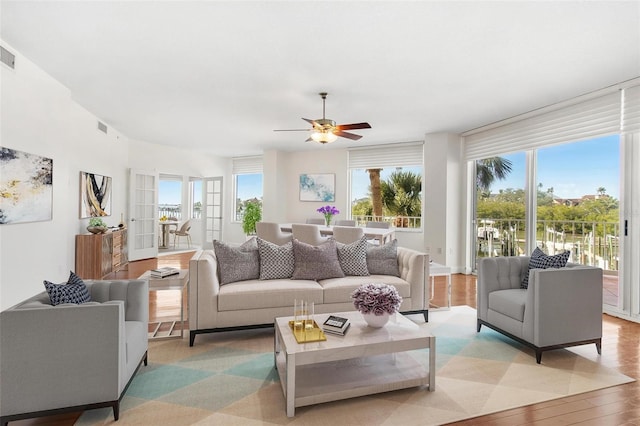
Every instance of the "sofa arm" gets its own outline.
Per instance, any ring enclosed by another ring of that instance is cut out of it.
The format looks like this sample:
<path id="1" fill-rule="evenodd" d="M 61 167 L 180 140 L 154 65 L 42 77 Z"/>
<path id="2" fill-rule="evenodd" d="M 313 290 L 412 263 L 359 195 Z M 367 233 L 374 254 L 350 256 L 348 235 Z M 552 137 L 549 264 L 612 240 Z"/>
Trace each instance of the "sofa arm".
<path id="1" fill-rule="evenodd" d="M 33 308 L 15 307 L 0 313 L 0 411 L 2 416 L 94 403 L 98 401 L 116 400 L 119 396 L 120 360 L 125 349 L 121 344 L 121 336 L 125 333 L 124 318 L 124 302 L 113 302 L 106 304 L 91 302 L 81 305 L 66 304 L 57 306 L 41 306 Z"/>
<path id="2" fill-rule="evenodd" d="M 411 297 L 412 303 L 411 310 L 422 310 L 427 309 L 428 305 L 428 270 L 429 263 L 427 254 L 419 252 L 415 250 L 403 247 L 397 247 L 397 253 L 400 277 L 409 283 L 411 288 Z"/>
<path id="3" fill-rule="evenodd" d="M 189 277 L 190 281 L 189 300 L 189 326 L 191 330 L 196 330 L 202 328 L 200 323 L 205 324 L 204 328 L 211 328 L 210 324 L 215 322 L 217 316 L 218 306 L 217 299 L 220 289 L 218 274 L 217 260 L 213 250 L 198 250 L 190 260 L 189 265 Z"/>
<path id="4" fill-rule="evenodd" d="M 524 338 L 538 346 L 545 346 L 602 338 L 602 310 L 603 296 L 602 292 L 603 274 L 602 269 L 589 266 L 577 266 L 555 269 L 531 269 L 530 274 L 523 329 Z"/>
<path id="5" fill-rule="evenodd" d="M 86 280 L 85 282 L 90 292 L 93 301 L 103 302 L 120 300 L 124 302 L 125 310 L 125 321 L 141 321 L 148 324 L 149 314 L 149 299 L 148 280 Z"/>

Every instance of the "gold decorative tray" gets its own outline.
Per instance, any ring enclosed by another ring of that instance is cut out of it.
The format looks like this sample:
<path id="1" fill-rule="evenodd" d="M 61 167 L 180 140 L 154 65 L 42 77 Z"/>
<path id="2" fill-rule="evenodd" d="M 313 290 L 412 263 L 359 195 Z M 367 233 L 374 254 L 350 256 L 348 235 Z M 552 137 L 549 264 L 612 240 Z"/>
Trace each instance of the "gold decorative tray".
<path id="1" fill-rule="evenodd" d="M 306 343 L 310 342 L 327 341 L 326 336 L 323 330 L 319 327 L 317 323 L 313 320 L 313 328 L 306 328 L 306 330 L 304 326 L 299 330 L 294 329 L 294 321 L 289 321 L 289 325 L 296 339 L 297 343 Z"/>

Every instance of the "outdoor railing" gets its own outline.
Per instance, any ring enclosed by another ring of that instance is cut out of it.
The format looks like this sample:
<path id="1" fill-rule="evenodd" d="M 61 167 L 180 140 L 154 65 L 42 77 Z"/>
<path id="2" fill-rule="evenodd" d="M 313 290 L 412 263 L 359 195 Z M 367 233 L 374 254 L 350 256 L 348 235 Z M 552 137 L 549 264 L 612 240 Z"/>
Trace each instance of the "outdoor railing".
<path id="1" fill-rule="evenodd" d="M 182 211 L 180 205 L 168 206 L 164 205 L 158 207 L 158 218 L 165 216 L 169 218 L 174 218 L 179 221 L 183 220 L 182 219 Z M 193 214 L 192 218 L 196 219 L 201 217 L 201 209 L 194 207 Z"/>
<path id="2" fill-rule="evenodd" d="M 567 250 L 571 251 L 570 262 L 600 267 L 605 270 L 618 271 L 620 224 L 615 222 L 593 221 L 570 221 L 538 220 L 536 224 L 536 245 L 542 249 L 546 254 L 551 255 Z M 488 257 L 522 255 L 525 253 L 525 221 L 520 219 L 503 219 L 481 218 L 476 221 L 476 251 L 477 257 Z"/>
<path id="3" fill-rule="evenodd" d="M 361 215 L 352 215 L 352 220 L 356 220 L 356 226 L 366 226 L 367 222 L 372 221 L 385 222 L 389 222 L 391 227 L 398 229 L 421 229 L 421 217 L 395 216 L 383 216 Z"/>

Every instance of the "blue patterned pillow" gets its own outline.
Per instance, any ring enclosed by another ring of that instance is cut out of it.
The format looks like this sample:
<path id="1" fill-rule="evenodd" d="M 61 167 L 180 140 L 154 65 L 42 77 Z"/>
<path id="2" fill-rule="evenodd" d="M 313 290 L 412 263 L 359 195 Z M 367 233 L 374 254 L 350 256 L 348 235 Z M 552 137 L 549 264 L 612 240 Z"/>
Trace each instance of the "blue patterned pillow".
<path id="1" fill-rule="evenodd" d="M 570 250 L 556 255 L 549 256 L 537 247 L 532 254 L 529 262 L 529 266 L 521 284 L 521 288 L 526 289 L 528 288 L 529 274 L 531 269 L 561 268 L 567 265 L 570 254 Z"/>
<path id="2" fill-rule="evenodd" d="M 64 303 L 71 303 L 80 304 L 90 302 L 91 298 L 88 289 L 82 279 L 73 272 L 71 270 L 69 278 L 67 283 L 59 284 L 55 284 L 45 280 L 44 283 L 46 290 L 49 295 L 51 303 L 54 306 Z"/>

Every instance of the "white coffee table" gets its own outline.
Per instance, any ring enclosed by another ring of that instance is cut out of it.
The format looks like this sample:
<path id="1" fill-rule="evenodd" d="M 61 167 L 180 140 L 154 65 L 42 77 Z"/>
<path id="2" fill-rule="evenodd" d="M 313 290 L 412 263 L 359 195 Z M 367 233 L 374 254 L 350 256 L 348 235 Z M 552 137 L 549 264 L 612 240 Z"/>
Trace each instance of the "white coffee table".
<path id="1" fill-rule="evenodd" d="M 275 318 L 274 361 L 279 374 L 286 401 L 287 417 L 293 417 L 297 407 L 419 386 L 427 385 L 430 392 L 435 390 L 435 336 L 400 314 L 396 314 L 382 329 L 368 327 L 358 312 L 342 312 L 332 314 L 348 318 L 352 324 L 345 336 L 327 335 L 325 341 L 298 344 L 288 323 L 293 317 Z M 407 351 L 428 348 L 427 369 Z M 314 317 L 320 326 L 329 314 L 319 314 Z"/>

